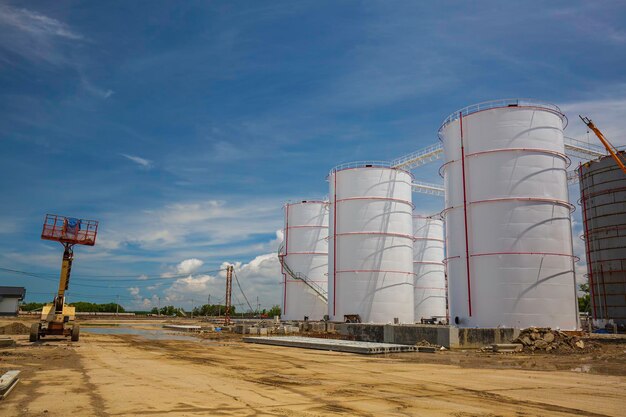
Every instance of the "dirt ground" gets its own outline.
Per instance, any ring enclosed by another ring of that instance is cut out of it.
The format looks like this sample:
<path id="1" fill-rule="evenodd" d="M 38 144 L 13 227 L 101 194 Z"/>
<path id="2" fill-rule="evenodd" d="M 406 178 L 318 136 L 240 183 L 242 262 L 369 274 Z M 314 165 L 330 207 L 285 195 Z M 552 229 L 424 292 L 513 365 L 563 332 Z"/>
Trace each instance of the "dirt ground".
<path id="1" fill-rule="evenodd" d="M 80 342 L 72 344 L 64 340 L 47 340 L 42 343 L 29 344 L 25 335 L 10 336 L 19 342 L 16 347 L 0 349 L 0 372 L 15 368 L 22 371 L 20 382 L 8 398 L 0 402 L 0 416 L 339 416 L 516 416 L 624 416 L 626 384 L 626 344 L 609 344 L 595 353 L 582 355 L 499 355 L 457 351 L 433 354 L 417 353 L 371 356 L 246 344 L 239 340 L 165 341 L 126 335 L 101 335 L 82 332 Z"/>

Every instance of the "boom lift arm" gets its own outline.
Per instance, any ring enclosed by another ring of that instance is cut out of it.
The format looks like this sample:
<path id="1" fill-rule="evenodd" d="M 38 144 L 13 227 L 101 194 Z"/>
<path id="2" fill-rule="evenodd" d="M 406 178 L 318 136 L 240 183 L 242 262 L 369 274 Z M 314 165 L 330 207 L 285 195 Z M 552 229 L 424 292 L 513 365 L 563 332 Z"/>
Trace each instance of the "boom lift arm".
<path id="1" fill-rule="evenodd" d="M 79 341 L 80 327 L 75 321 L 75 307 L 65 304 L 66 291 L 68 290 L 74 254 L 73 249 L 75 244 L 91 246 L 95 244 L 98 226 L 98 222 L 93 220 L 85 220 L 49 214 L 45 217 L 41 238 L 61 243 L 64 248 L 58 291 L 52 303 L 43 306 L 40 321 L 31 325 L 29 341 L 35 342 L 42 337 L 53 335 L 66 337 L 71 336 L 71 341 Z"/>
<path id="2" fill-rule="evenodd" d="M 616 162 L 624 174 L 626 174 L 626 159 L 621 156 L 619 152 L 609 141 L 588 117 L 584 117 L 580 115 L 578 116 L 588 128 L 592 130 Z"/>

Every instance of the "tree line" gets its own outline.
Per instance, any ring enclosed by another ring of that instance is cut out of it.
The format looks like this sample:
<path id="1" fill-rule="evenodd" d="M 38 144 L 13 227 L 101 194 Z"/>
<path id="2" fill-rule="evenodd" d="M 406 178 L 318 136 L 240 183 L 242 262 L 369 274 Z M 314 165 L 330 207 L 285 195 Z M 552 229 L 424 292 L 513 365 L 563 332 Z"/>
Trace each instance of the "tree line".
<path id="1" fill-rule="evenodd" d="M 117 312 L 121 313 L 125 312 L 125 308 L 116 303 L 107 303 L 101 304 L 86 302 L 75 302 L 68 305 L 74 306 L 77 312 L 108 312 L 113 313 Z M 30 303 L 22 303 L 20 307 L 22 311 L 36 311 L 41 309 L 45 305 L 50 303 L 28 302 Z"/>

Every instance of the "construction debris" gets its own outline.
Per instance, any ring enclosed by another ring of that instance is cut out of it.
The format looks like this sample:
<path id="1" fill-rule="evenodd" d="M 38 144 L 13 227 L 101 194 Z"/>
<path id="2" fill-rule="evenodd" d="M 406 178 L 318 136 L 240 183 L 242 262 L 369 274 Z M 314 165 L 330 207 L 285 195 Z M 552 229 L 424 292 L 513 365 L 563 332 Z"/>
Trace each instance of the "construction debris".
<path id="1" fill-rule="evenodd" d="M 513 341 L 513 343 L 522 345 L 525 352 L 532 352 L 539 351 L 555 353 L 567 353 L 582 352 L 593 348 L 593 345 L 586 343 L 578 337 L 569 335 L 561 331 L 548 328 L 536 328 L 532 327 L 527 329 L 522 330 L 518 338 Z"/>
<path id="2" fill-rule="evenodd" d="M 30 328 L 23 324 L 18 322 L 14 322 L 4 326 L 0 326 L 0 334 L 5 335 L 11 335 L 30 334 Z"/>
<path id="3" fill-rule="evenodd" d="M 15 370 L 6 372 L 3 376 L 0 377 L 0 399 L 6 398 L 16 385 L 19 381 L 18 377 L 21 371 Z"/>

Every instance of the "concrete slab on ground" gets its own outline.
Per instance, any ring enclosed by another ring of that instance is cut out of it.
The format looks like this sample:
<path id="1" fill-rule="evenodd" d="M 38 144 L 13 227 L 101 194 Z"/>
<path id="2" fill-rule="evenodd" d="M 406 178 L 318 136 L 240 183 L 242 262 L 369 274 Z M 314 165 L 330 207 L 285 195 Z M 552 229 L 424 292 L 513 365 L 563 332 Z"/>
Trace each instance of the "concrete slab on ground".
<path id="1" fill-rule="evenodd" d="M 165 324 L 164 323 L 163 328 L 172 330 L 185 331 L 190 332 L 199 331 L 201 330 L 201 326 L 193 325 L 179 325 Z"/>
<path id="2" fill-rule="evenodd" d="M 282 337 L 247 337 L 243 338 L 244 342 L 289 347 L 293 347 L 354 353 L 363 354 L 372 354 L 409 352 L 417 350 L 414 346 L 384 343 L 355 341 L 291 336 L 284 336 Z"/>

